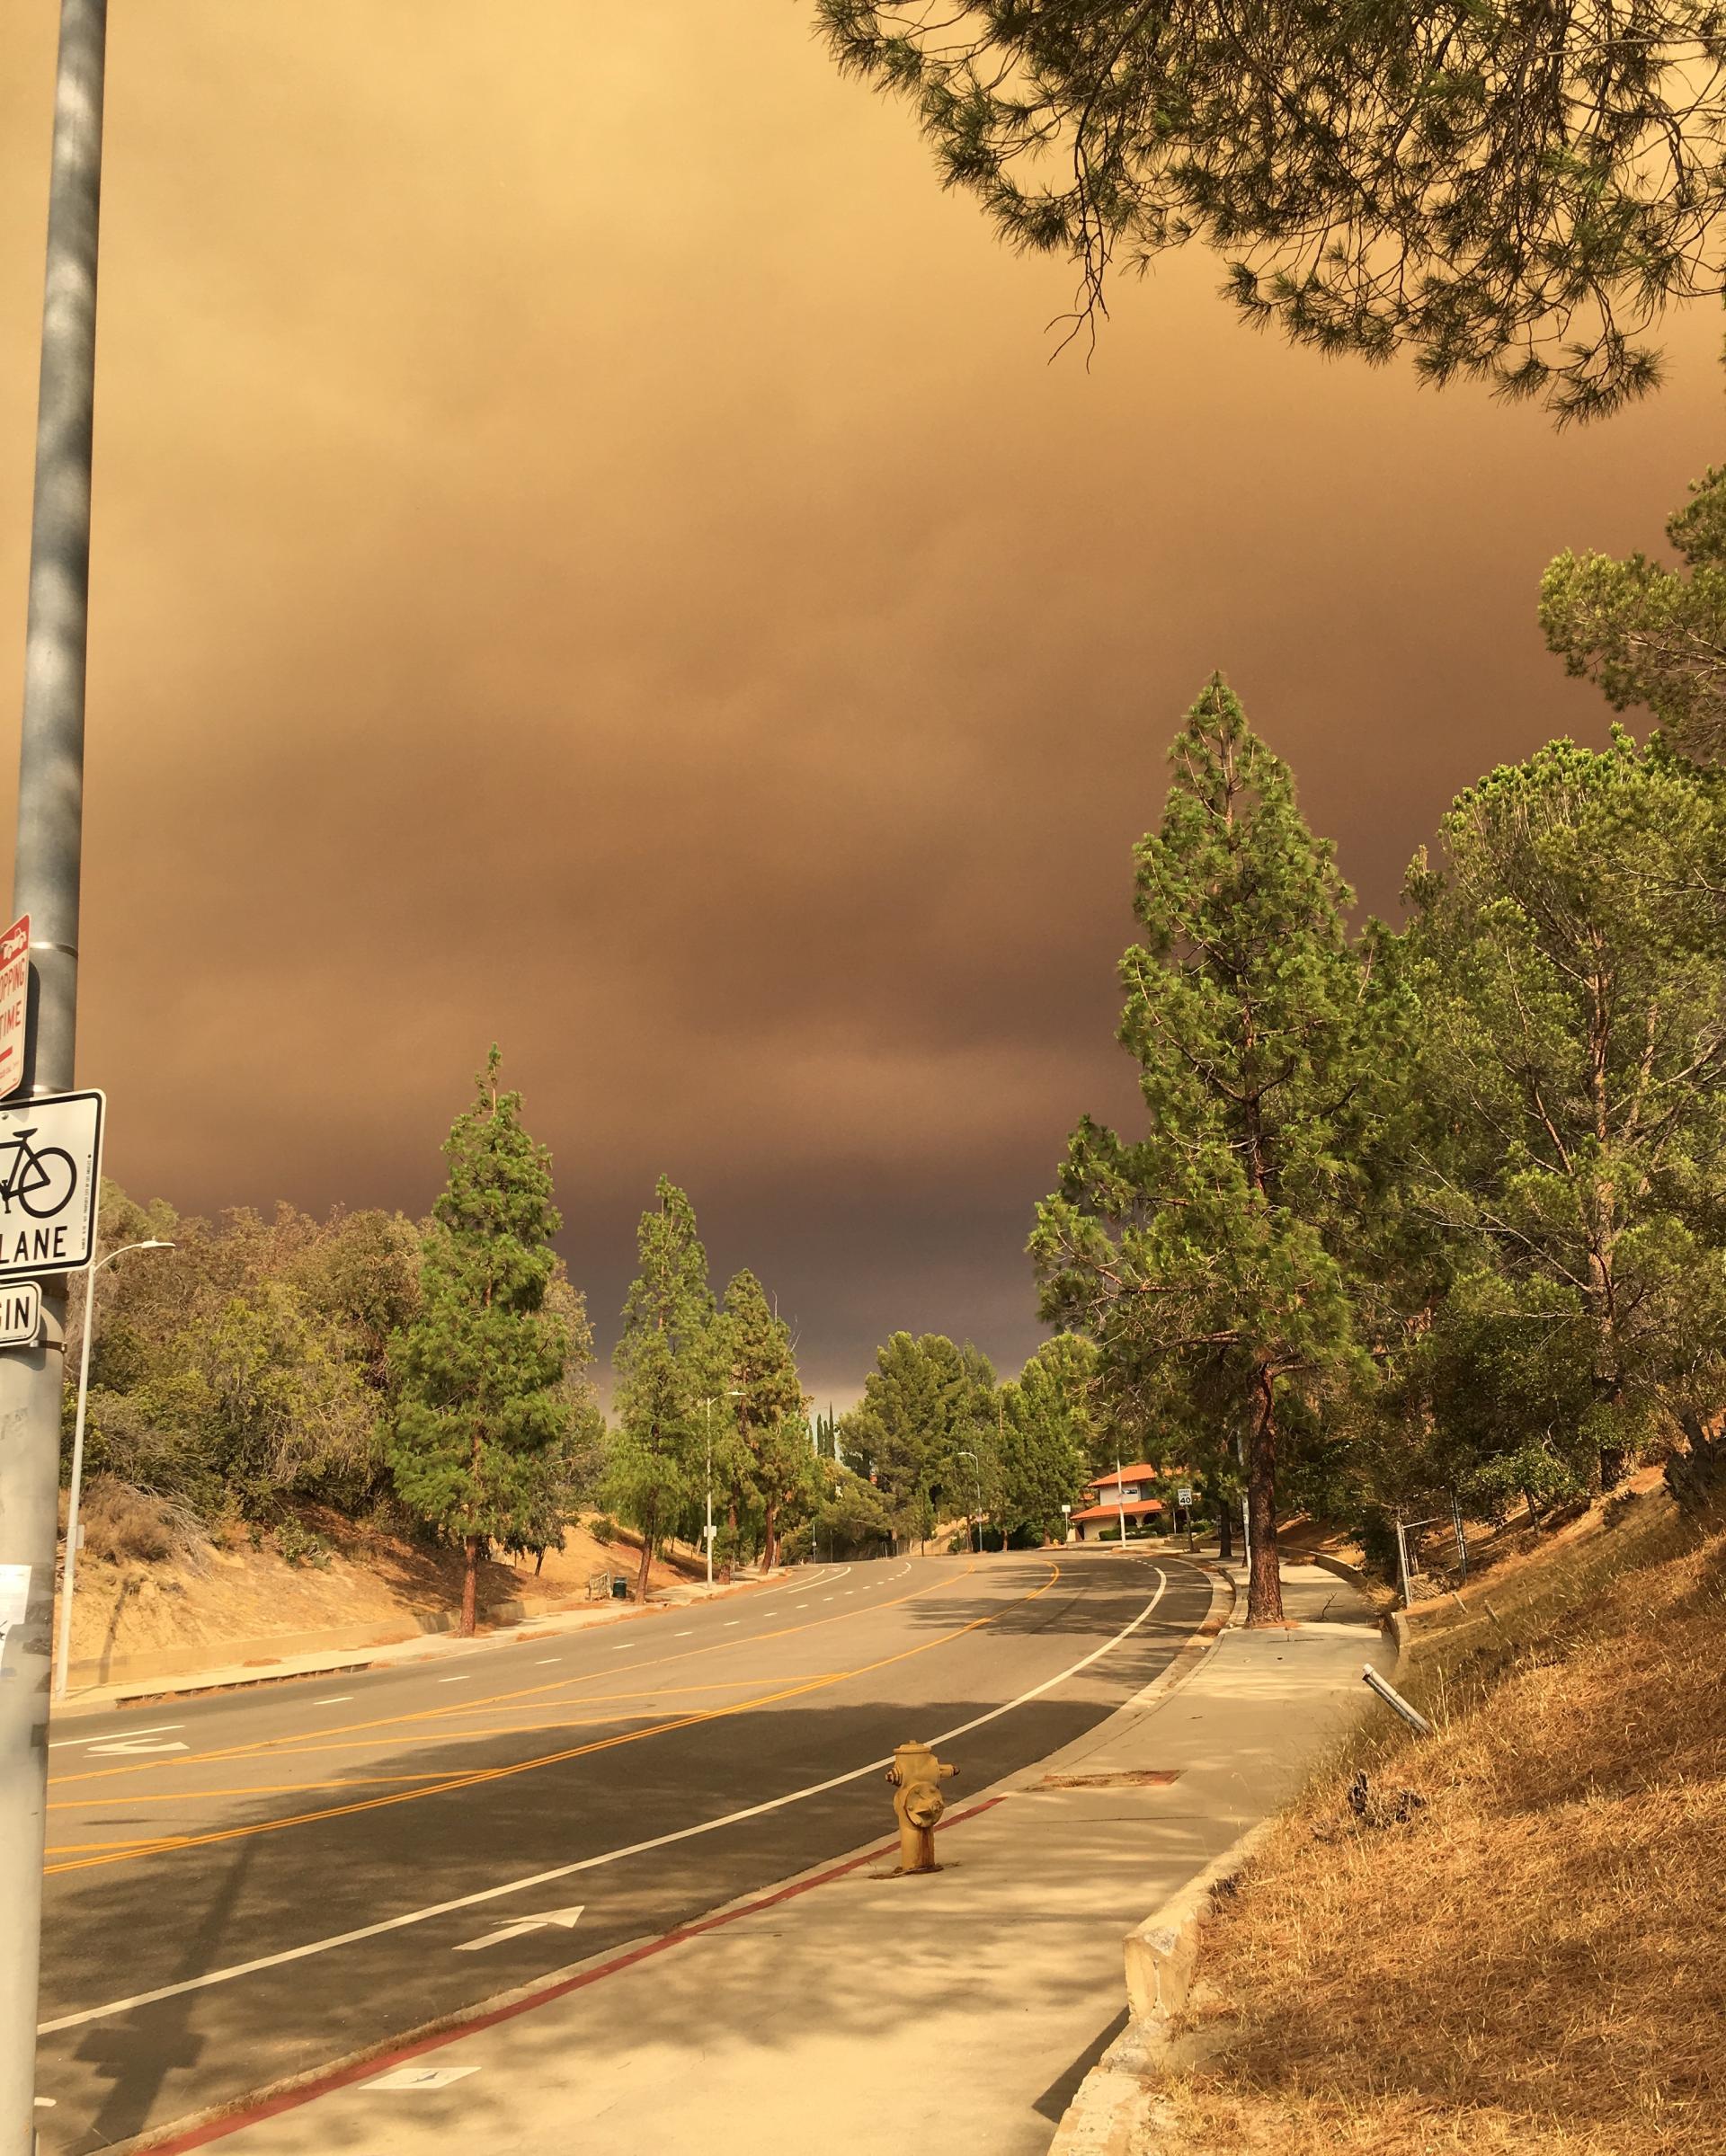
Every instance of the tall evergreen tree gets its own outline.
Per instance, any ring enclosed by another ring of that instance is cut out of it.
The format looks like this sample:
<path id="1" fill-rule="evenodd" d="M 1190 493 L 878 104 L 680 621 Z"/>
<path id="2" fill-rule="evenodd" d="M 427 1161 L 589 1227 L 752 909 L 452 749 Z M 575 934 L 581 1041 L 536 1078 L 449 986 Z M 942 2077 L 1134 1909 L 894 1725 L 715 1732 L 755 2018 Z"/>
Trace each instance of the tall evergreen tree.
<path id="1" fill-rule="evenodd" d="M 1568 673 L 1592 678 L 1618 711 L 1641 704 L 1654 714 L 1669 745 L 1697 759 L 1726 761 L 1726 470 L 1714 466 L 1692 485 L 1689 501 L 1668 519 L 1665 531 L 1683 566 L 1670 570 L 1638 552 L 1621 561 L 1591 550 L 1562 553 L 1550 563 L 1541 583 L 1539 617 L 1550 649 L 1564 660 Z"/>
<path id="2" fill-rule="evenodd" d="M 1161 829 L 1138 845 L 1135 907 L 1143 933 L 1121 961 L 1126 1002 L 1118 1037 L 1139 1061 L 1147 1127 L 1131 1141 L 1086 1118 L 1072 1137 L 1059 1191 L 1040 1206 L 1031 1244 L 1046 1320 L 1091 1335 L 1100 1346 L 1103 1389 L 1133 1395 L 1161 1364 L 1214 1381 L 1220 1348 L 1242 1392 L 1239 1411 L 1250 1428 L 1249 1503 L 1253 1533 L 1249 1620 L 1264 1624 L 1282 1616 L 1277 1541 L 1278 1442 L 1287 1402 L 1353 1353 L 1351 1314 L 1340 1255 L 1352 1206 L 1348 1123 L 1361 1114 L 1372 1057 L 1362 960 L 1344 931 L 1350 892 L 1298 813 L 1289 771 L 1250 730 L 1240 704 L 1218 677 L 1203 691 L 1171 752 L 1173 777 Z"/>
<path id="3" fill-rule="evenodd" d="M 1095 1344 L 1081 1335 L 1062 1333 L 1045 1344 L 1026 1363 L 1018 1379 L 1001 1387 L 1001 1461 L 1003 1526 L 1008 1533 L 1026 1528 L 1044 1538 L 1060 1539 L 1064 1524 L 1061 1506 L 1075 1503 L 1085 1484 L 1093 1431 L 1096 1424 L 1095 1393 L 1098 1357 Z"/>
<path id="4" fill-rule="evenodd" d="M 520 1533 L 534 1505 L 541 1461 L 566 1435 L 570 1407 L 561 1389 L 569 1347 L 566 1324 L 544 1308 L 556 1263 L 549 1243 L 561 1223 L 553 1202 L 550 1155 L 521 1128 L 520 1094 L 498 1091 L 500 1052 L 494 1044 L 472 1105 L 456 1119 L 444 1147 L 449 1181 L 435 1204 L 422 1257 L 420 1309 L 400 1341 L 396 1362 L 400 1395 L 390 1451 L 396 1489 L 411 1512 L 459 1540 L 465 1557 L 460 1622 L 463 1637 L 476 1629 L 477 1566 L 486 1542 Z"/>
<path id="5" fill-rule="evenodd" d="M 765 1564 L 770 1570 L 776 1560 L 779 1510 L 792 1486 L 786 1477 L 790 1457 L 775 1434 L 788 1421 L 801 1428 L 805 1406 L 789 1327 L 771 1307 L 758 1278 L 746 1268 L 734 1275 L 725 1289 L 723 1316 L 724 1358 L 727 1372 L 725 1464 L 733 1530 L 744 1508 L 759 1508 Z M 770 1444 L 775 1457 L 772 1474 L 763 1471 Z"/>
<path id="6" fill-rule="evenodd" d="M 646 1600 L 653 1551 L 692 1504 L 699 1486 L 706 1436 L 701 1403 L 714 1389 L 715 1305 L 693 1208 L 686 1193 L 662 1174 L 655 1186 L 655 1202 L 642 1217 L 638 1231 L 639 1272 L 625 1300 L 623 1332 L 615 1355 L 617 1427 L 613 1434 L 607 1481 L 613 1501 L 642 1534 L 636 1599 Z"/>
<path id="7" fill-rule="evenodd" d="M 866 1378 L 863 1397 L 841 1430 L 845 1458 L 880 1489 L 895 1536 L 924 1539 L 948 1504 L 968 1512 L 974 1484 L 971 1463 L 958 1457 L 963 1447 L 980 1451 L 992 1428 L 992 1371 L 974 1349 L 962 1349 L 943 1335 L 914 1335 L 895 1332 L 877 1352 L 876 1367 Z"/>
<path id="8" fill-rule="evenodd" d="M 1445 821 L 1438 865 L 1415 865 L 1409 942 L 1423 1020 L 1419 1082 L 1428 1129 L 1411 1171 L 1419 1195 L 1458 1254 L 1433 1344 L 1448 1423 L 1508 1453 L 1542 1444 L 1611 1483 L 1664 1412 L 1704 1451 L 1726 1366 L 1726 1277 L 1720 1241 L 1726 1220 L 1726 847 L 1719 778 L 1616 732 L 1604 753 L 1555 741 L 1522 765 L 1498 769 L 1462 795 Z"/>

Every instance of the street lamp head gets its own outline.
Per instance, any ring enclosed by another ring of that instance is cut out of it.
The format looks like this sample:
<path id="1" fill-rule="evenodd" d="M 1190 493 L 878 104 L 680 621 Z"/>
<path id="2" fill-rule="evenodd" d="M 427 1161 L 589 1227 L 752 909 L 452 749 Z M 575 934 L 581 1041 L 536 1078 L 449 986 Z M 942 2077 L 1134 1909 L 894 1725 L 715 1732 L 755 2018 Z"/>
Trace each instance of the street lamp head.
<path id="1" fill-rule="evenodd" d="M 93 1272 L 102 1269 L 121 1256 L 137 1251 L 171 1249 L 178 1247 L 173 1241 L 160 1238 L 149 1238 L 121 1247 L 109 1253 L 90 1269 Z"/>

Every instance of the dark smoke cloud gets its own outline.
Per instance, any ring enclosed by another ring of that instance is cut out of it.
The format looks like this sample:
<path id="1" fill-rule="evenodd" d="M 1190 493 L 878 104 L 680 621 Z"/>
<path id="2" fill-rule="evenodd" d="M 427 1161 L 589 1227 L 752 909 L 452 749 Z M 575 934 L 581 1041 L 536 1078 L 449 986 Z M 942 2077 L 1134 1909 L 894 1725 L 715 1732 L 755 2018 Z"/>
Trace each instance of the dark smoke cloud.
<path id="1" fill-rule="evenodd" d="M 633 1221 L 662 1167 L 691 1188 L 719 1270 L 752 1264 L 796 1320 L 812 1389 L 844 1400 L 892 1326 L 951 1330 L 1012 1365 L 1037 1339 L 1023 1236 L 1078 1112 L 1131 1113 L 1131 1071 L 1111 1040 L 1134 839 L 1159 812 L 1164 744 L 1206 675 L 1220 665 L 1301 779 L 1305 809 L 1378 909 L 1456 787 L 1556 730 L 1600 736 L 1605 710 L 1543 654 L 1532 616 L 1539 568 L 1563 544 L 1645 546 L 1719 438 L 1712 315 L 1675 324 L 1672 386 L 1610 428 L 1555 438 L 1536 415 L 1251 338 L 1214 296 L 1216 264 L 1197 254 L 1121 291 L 1091 367 L 1044 330 L 1071 297 L 1064 271 L 1003 254 L 968 204 L 940 194 L 903 112 L 834 77 L 799 5 L 741 10 L 654 0 L 602 15 L 546 0 L 155 0 L 113 14 L 104 235 L 81 1076 L 112 1093 L 111 1167 L 130 1188 L 204 1211 L 234 1202 L 428 1204 L 442 1133 L 493 1037 L 556 1158 L 568 1257 L 609 1342 L 631 1264 Z M 0 27 L 0 680 L 19 681 L 54 8 L 14 0 Z"/>

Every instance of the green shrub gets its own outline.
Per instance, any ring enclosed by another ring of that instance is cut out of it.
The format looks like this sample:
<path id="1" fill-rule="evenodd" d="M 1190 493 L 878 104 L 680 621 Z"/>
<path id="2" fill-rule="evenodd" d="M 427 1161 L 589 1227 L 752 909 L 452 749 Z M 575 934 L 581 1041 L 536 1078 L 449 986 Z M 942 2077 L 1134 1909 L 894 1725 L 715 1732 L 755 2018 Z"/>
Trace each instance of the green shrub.
<path id="1" fill-rule="evenodd" d="M 289 1516 L 278 1523 L 273 1531 L 273 1538 L 278 1554 L 289 1565 L 307 1563 L 320 1570 L 327 1567 L 333 1553 L 326 1539 L 307 1529 L 296 1518 Z"/>

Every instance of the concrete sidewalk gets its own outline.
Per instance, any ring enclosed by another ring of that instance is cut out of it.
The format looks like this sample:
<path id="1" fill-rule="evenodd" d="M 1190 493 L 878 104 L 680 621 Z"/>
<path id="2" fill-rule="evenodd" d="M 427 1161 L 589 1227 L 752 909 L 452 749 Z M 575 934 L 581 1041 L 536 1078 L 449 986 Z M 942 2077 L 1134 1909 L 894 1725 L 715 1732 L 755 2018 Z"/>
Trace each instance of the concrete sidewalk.
<path id="1" fill-rule="evenodd" d="M 1366 1702 L 1362 1661 L 1390 1660 L 1359 1599 L 1330 1573 L 1293 1566 L 1286 1571 L 1286 1629 L 1226 1629 L 1081 1741 L 991 1791 L 959 1796 L 939 1839 L 939 1876 L 889 1877 L 891 1814 L 884 1788 L 882 1844 L 671 1936 L 599 1958 L 513 2000 L 485 2027 L 373 2063 L 336 2087 L 273 2116 L 167 2144 L 188 2148 L 218 2137 L 238 2156 L 442 2156 L 458 2143 L 503 2156 L 606 2146 L 704 2151 L 704 2156 L 875 2156 L 917 2144 L 953 2156 L 1042 2156 L 1071 2096 L 1124 2017 L 1123 1934 L 1296 1789 L 1308 1767 Z M 1226 1615 L 1228 1585 L 1220 1579 L 1212 1623 Z"/>

